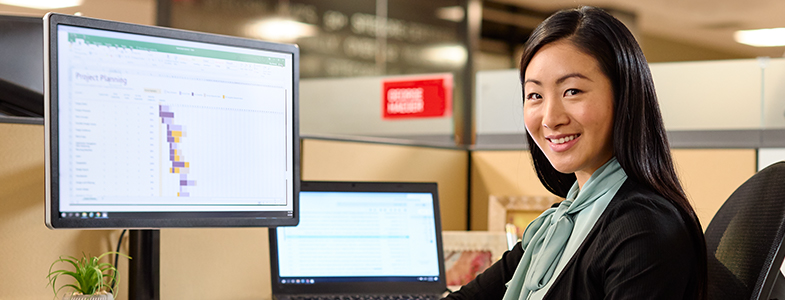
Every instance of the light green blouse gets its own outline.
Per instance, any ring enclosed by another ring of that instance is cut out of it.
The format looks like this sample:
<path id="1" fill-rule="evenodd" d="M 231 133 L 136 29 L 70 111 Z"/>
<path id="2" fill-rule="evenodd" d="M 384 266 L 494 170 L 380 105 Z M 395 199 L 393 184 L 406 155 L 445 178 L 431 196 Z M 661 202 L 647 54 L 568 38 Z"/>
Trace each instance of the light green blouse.
<path id="1" fill-rule="evenodd" d="M 581 191 L 577 182 L 572 186 L 565 199 L 558 207 L 548 209 L 531 223 L 524 232 L 522 243 L 524 254 L 510 282 L 506 283 L 508 288 L 504 296 L 503 300 L 541 300 L 545 295 L 554 281 L 574 254 L 609 203 L 626 179 L 627 175 L 614 157 L 594 172 Z"/>

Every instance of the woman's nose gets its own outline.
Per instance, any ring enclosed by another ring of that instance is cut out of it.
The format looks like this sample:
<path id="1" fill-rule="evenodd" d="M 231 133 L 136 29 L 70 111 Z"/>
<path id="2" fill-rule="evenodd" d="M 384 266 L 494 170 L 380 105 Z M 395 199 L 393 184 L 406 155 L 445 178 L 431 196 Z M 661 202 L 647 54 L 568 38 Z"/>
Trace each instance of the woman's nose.
<path id="1" fill-rule="evenodd" d="M 560 100 L 554 99 L 550 100 L 546 100 L 543 118 L 542 123 L 545 128 L 552 129 L 556 129 L 561 126 L 569 123 L 569 118 L 565 111 L 563 103 Z"/>

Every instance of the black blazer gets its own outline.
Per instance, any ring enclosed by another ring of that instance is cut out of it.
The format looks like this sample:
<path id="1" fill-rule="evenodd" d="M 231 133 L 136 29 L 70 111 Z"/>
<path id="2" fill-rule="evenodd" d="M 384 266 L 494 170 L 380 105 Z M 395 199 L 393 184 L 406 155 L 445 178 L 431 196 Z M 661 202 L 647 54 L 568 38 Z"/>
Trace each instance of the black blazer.
<path id="1" fill-rule="evenodd" d="M 621 187 L 544 297 L 549 299 L 697 299 L 698 254 L 687 226 L 676 208 L 672 203 L 648 188 L 628 178 Z M 519 242 L 512 250 L 506 252 L 500 260 L 459 290 L 448 295 L 446 299 L 456 300 L 473 299 L 502 299 L 506 289 L 505 285 L 512 277 L 523 254 L 522 246 Z"/>

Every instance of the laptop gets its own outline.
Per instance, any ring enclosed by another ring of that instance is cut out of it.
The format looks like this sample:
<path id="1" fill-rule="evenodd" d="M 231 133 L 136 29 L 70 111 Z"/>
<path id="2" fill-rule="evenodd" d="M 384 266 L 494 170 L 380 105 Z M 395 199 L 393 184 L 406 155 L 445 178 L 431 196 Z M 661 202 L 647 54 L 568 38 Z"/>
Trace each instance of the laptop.
<path id="1" fill-rule="evenodd" d="M 344 182 L 313 182 L 303 181 L 299 195 L 301 218 L 298 226 L 270 228 L 269 240 L 270 248 L 272 290 L 274 298 L 279 300 L 322 299 L 439 299 L 446 289 L 440 218 L 436 183 Z"/>

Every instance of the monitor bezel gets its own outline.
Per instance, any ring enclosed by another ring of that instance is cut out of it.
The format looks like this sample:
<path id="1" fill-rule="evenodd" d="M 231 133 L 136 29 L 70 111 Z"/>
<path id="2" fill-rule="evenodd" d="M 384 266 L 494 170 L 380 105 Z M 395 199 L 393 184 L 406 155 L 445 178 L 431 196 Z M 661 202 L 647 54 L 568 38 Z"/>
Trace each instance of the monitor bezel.
<path id="1" fill-rule="evenodd" d="M 210 227 L 260 227 L 293 226 L 299 223 L 300 158 L 299 123 L 299 46 L 292 44 L 282 44 L 229 36 L 152 26 L 142 25 L 55 13 L 49 13 L 44 16 L 44 115 L 46 200 L 45 209 L 45 224 L 52 229 L 140 229 Z M 293 63 L 292 121 L 292 135 L 287 137 L 292 148 L 292 185 L 294 190 L 292 194 L 293 208 L 292 217 L 278 218 L 268 218 L 260 216 L 245 217 L 209 216 L 207 214 L 216 212 L 205 212 L 205 216 L 195 216 L 192 212 L 181 218 L 109 218 L 103 219 L 61 218 L 59 208 L 59 173 L 58 114 L 58 66 L 57 35 L 58 25 L 64 25 L 175 39 L 180 40 L 270 51 L 291 54 Z"/>
<path id="2" fill-rule="evenodd" d="M 436 238 L 438 251 L 439 271 L 439 281 L 427 282 L 384 282 L 374 281 L 367 284 L 358 284 L 358 282 L 337 282 L 306 284 L 281 284 L 278 267 L 275 262 L 278 260 L 276 227 L 268 229 L 268 234 L 270 249 L 270 261 L 271 283 L 273 295 L 310 294 L 330 294 L 350 291 L 354 293 L 370 293 L 399 294 L 403 291 L 407 293 L 440 294 L 446 290 L 446 276 L 444 262 L 443 242 L 441 233 L 442 229 L 437 183 L 429 182 L 363 182 L 319 181 L 302 181 L 301 186 L 301 191 L 370 192 L 401 192 L 406 193 L 423 192 L 432 193 L 436 212 L 434 216 L 437 228 Z"/>

